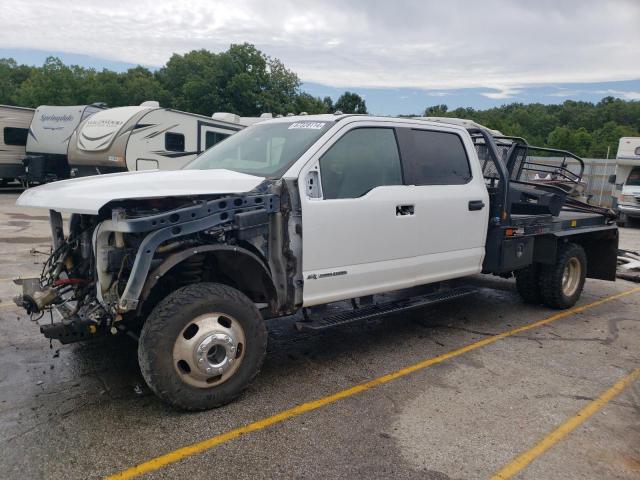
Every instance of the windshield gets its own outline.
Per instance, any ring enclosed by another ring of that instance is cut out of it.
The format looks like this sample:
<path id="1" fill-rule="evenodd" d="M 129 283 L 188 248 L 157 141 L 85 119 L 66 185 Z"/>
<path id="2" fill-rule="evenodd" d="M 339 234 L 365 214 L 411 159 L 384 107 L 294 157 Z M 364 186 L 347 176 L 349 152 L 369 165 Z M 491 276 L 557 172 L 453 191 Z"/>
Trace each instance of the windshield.
<path id="1" fill-rule="evenodd" d="M 640 167 L 634 167 L 629 176 L 626 182 L 626 185 L 633 186 L 640 186 Z"/>
<path id="2" fill-rule="evenodd" d="M 290 122 L 260 123 L 247 128 L 231 136 L 203 153 L 183 168 L 188 169 L 226 169 L 263 177 L 279 177 L 325 132 L 333 125 L 333 121 L 305 121 L 300 120 Z"/>

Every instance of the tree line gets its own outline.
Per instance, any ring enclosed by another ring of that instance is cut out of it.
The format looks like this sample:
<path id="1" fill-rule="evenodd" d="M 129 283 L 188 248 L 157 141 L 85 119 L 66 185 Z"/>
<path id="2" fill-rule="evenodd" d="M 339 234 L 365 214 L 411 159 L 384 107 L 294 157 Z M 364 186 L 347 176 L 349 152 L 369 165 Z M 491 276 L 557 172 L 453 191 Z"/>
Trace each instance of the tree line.
<path id="1" fill-rule="evenodd" d="M 250 44 L 231 45 L 227 51 L 216 53 L 205 50 L 195 50 L 182 55 L 174 54 L 164 66 L 154 71 L 140 65 L 120 73 L 106 69 L 100 71 L 75 65 L 65 65 L 58 57 L 49 57 L 41 67 L 20 65 L 12 58 L 0 58 L 0 104 L 34 107 L 41 105 L 77 105 L 103 102 L 112 107 L 138 104 L 147 100 L 156 100 L 163 106 L 209 116 L 218 111 L 232 112 L 242 116 L 255 116 L 265 112 L 284 115 L 288 113 L 331 113 L 338 110 L 348 113 L 367 113 L 366 103 L 358 94 L 347 91 L 334 102 L 331 97 L 319 98 L 302 91 L 300 78 L 279 60 L 266 55 Z"/>
<path id="2" fill-rule="evenodd" d="M 485 110 L 478 110 L 471 108 L 459 108 L 449 111 L 446 105 L 437 105 L 429 107 L 424 111 L 424 116 L 442 116 L 471 119 L 490 128 L 499 130 L 506 135 L 523 137 L 531 144 L 538 146 L 558 148 L 570 151 L 584 158 L 598 158 L 615 157 L 619 140 L 622 136 L 640 136 L 640 101 L 628 101 L 608 96 L 596 103 L 568 100 L 561 104 L 546 105 L 538 103 L 529 104 L 515 103 Z"/>
<path id="3" fill-rule="evenodd" d="M 244 116 L 256 116 L 265 112 L 281 114 L 306 112 L 312 114 L 340 111 L 347 113 L 367 113 L 366 102 L 356 93 L 346 91 L 334 102 L 331 97 L 315 97 L 301 90 L 300 78 L 279 60 L 268 56 L 252 45 L 246 43 L 232 45 L 225 52 L 215 53 L 205 50 L 195 50 L 181 55 L 175 53 L 163 67 L 153 70 L 140 66 L 121 72 L 65 65 L 59 58 L 49 57 L 41 67 L 21 65 L 12 59 L 0 59 L 0 104 L 34 107 L 41 105 L 77 105 L 104 102 L 111 107 L 139 104 L 147 100 L 157 100 L 164 106 L 208 116 L 217 111 L 231 112 Z M 514 103 L 484 110 L 469 108 L 448 109 L 447 105 L 430 106 L 424 110 L 424 116 L 444 116 L 470 119 L 508 135 L 525 137 L 530 144 L 566 149 L 584 157 L 614 156 L 619 138 L 623 136 L 640 136 L 640 102 L 606 97 L 597 103 L 570 101 L 551 105 Z"/>

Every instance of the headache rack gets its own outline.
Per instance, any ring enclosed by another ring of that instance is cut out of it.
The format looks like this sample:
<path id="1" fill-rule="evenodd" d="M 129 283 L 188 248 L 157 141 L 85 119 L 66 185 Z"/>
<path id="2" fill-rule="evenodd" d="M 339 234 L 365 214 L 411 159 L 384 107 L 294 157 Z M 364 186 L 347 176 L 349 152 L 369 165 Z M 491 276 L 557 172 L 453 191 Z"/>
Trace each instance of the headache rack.
<path id="1" fill-rule="evenodd" d="M 570 196 L 577 196 L 583 193 L 585 185 L 582 181 L 585 166 L 583 160 L 573 153 L 560 149 L 532 146 L 523 138 L 511 136 L 492 136 L 498 156 L 507 169 L 510 181 L 528 184 L 555 187 L 560 189 Z M 473 133 L 472 138 L 482 165 L 484 175 L 489 183 L 494 183 L 499 179 L 499 175 L 492 160 L 485 138 L 478 133 Z"/>

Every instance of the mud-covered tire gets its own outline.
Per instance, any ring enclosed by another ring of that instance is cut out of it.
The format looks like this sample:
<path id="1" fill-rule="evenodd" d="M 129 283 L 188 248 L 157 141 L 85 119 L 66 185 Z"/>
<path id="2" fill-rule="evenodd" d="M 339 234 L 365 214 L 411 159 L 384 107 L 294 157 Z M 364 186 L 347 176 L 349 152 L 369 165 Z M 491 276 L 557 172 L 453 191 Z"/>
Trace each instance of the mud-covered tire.
<path id="1" fill-rule="evenodd" d="M 539 265 L 536 262 L 527 268 L 515 271 L 516 285 L 516 289 L 524 302 L 530 304 L 540 304 L 542 301 L 539 283 Z"/>
<path id="2" fill-rule="evenodd" d="M 572 243 L 567 243 L 558 245 L 556 263 L 552 265 L 541 265 L 540 269 L 539 282 L 540 291 L 543 304 L 551 308 L 564 309 L 574 306 L 581 294 L 583 289 L 587 270 L 587 259 L 584 250 L 580 245 Z M 564 276 L 568 274 L 569 280 Z"/>
<path id="3" fill-rule="evenodd" d="M 213 283 L 199 283 L 183 287 L 170 294 L 155 307 L 147 319 L 142 329 L 138 349 L 138 359 L 142 374 L 149 388 L 164 401 L 173 406 L 184 410 L 197 411 L 218 407 L 230 402 L 240 395 L 259 372 L 266 353 L 267 333 L 264 321 L 254 303 L 243 293 L 226 285 Z M 179 337 L 194 319 L 218 312 L 233 318 L 242 327 L 244 342 L 242 360 L 230 377 L 218 384 L 207 388 L 200 388 L 186 383 L 174 362 L 174 347 Z"/>

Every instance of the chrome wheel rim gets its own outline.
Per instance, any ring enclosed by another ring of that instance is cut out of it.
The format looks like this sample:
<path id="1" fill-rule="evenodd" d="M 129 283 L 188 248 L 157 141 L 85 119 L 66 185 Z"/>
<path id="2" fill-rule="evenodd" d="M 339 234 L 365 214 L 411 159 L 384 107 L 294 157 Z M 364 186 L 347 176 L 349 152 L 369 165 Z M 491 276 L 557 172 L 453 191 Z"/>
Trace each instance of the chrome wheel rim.
<path id="1" fill-rule="evenodd" d="M 562 278 L 562 291 L 565 296 L 569 297 L 575 294 L 580 283 L 581 275 L 581 265 L 579 261 L 576 257 L 571 257 L 565 266 Z"/>
<path id="2" fill-rule="evenodd" d="M 174 367 L 182 381 L 197 388 L 211 388 L 228 380 L 238 369 L 244 357 L 245 345 L 245 335 L 241 325 L 236 319 L 229 315 L 221 313 L 212 313 L 198 316 L 186 325 L 175 340 L 173 350 L 173 361 Z"/>

